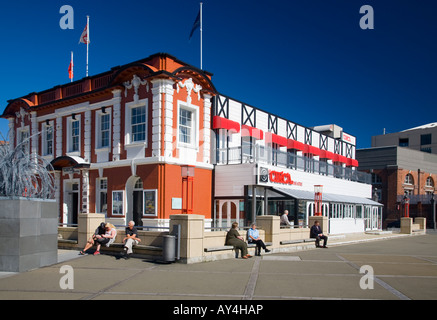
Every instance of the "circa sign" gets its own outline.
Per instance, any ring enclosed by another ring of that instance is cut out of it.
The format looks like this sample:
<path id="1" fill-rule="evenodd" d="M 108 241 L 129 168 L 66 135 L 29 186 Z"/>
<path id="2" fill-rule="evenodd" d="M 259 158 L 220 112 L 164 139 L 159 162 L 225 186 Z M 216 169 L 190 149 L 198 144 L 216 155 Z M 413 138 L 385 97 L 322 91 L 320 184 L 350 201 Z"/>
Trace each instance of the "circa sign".
<path id="1" fill-rule="evenodd" d="M 259 182 L 262 183 L 268 183 L 268 182 L 272 183 L 283 184 L 288 185 L 303 186 L 303 183 L 301 182 L 296 181 L 292 180 L 290 173 L 285 172 L 281 171 L 270 170 L 264 167 L 260 168 Z"/>

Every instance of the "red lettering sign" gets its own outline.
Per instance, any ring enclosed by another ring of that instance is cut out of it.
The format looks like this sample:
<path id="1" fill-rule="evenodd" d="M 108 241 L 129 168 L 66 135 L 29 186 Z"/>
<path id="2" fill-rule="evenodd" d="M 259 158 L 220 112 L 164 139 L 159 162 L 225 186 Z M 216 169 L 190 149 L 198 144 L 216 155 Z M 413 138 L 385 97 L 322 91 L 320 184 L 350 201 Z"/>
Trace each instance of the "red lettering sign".
<path id="1" fill-rule="evenodd" d="M 302 182 L 298 182 L 294 181 L 291 179 L 291 175 L 288 173 L 281 172 L 270 170 L 269 172 L 269 176 L 270 182 L 275 183 L 291 185 L 301 186 L 303 185 Z"/>

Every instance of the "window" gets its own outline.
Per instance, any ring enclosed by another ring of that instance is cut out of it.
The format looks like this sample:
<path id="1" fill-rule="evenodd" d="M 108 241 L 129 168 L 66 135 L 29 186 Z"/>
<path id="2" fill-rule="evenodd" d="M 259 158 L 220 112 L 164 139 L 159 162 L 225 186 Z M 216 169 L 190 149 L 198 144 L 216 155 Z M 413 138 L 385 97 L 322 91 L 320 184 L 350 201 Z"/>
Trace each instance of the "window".
<path id="1" fill-rule="evenodd" d="M 132 138 L 131 142 L 138 142 L 145 141 L 146 139 L 146 106 L 142 106 L 138 107 L 135 107 L 131 109 L 131 124 Z"/>
<path id="2" fill-rule="evenodd" d="M 399 138 L 399 146 L 402 147 L 408 147 L 409 145 L 409 139 L 407 138 Z"/>
<path id="3" fill-rule="evenodd" d="M 362 211 L 363 207 L 361 205 L 357 205 L 356 208 L 356 218 L 358 219 L 362 219 L 363 217 L 363 213 L 362 215 L 363 209 Z"/>
<path id="4" fill-rule="evenodd" d="M 78 151 L 79 151 L 80 135 L 80 122 L 77 120 L 76 120 L 72 122 L 72 147 L 71 151 L 75 152 Z"/>
<path id="5" fill-rule="evenodd" d="M 378 174 L 372 173 L 372 184 L 382 184 L 382 180 L 380 176 Z"/>
<path id="6" fill-rule="evenodd" d="M 44 126 L 43 137 L 43 154 L 44 156 L 53 155 L 53 125 L 46 125 Z"/>
<path id="7" fill-rule="evenodd" d="M 30 137 L 29 133 L 29 129 L 27 126 L 26 128 L 20 129 L 19 130 L 18 139 L 18 143 L 23 143 L 22 147 L 22 151 L 28 153 L 29 151 L 30 144 L 29 137 Z"/>
<path id="8" fill-rule="evenodd" d="M 113 191 L 112 194 L 112 214 L 115 215 L 123 215 L 124 213 L 124 192 L 122 191 Z"/>
<path id="9" fill-rule="evenodd" d="M 434 182 L 432 178 L 433 177 L 427 177 L 425 185 L 425 187 L 434 187 Z"/>
<path id="10" fill-rule="evenodd" d="M 413 190 L 407 189 L 404 190 L 404 195 L 407 196 L 412 196 L 413 194 Z"/>
<path id="11" fill-rule="evenodd" d="M 102 179 L 98 179 L 98 203 L 99 207 L 97 209 L 98 212 L 107 214 L 107 187 L 108 181 L 107 183 L 107 178 L 100 178 Z"/>
<path id="12" fill-rule="evenodd" d="M 76 115 L 73 115 L 72 117 L 68 119 L 67 124 L 67 132 L 68 136 L 67 143 L 67 152 L 80 152 L 80 129 L 81 127 L 80 116 Z"/>
<path id="13" fill-rule="evenodd" d="M 414 183 L 414 182 L 413 178 L 411 174 L 407 174 L 404 181 L 404 184 L 413 185 Z"/>
<path id="14" fill-rule="evenodd" d="M 125 147 L 132 147 L 134 148 L 139 147 L 143 147 L 147 145 L 148 135 L 148 99 L 144 99 L 134 102 L 130 102 L 125 105 Z"/>
<path id="15" fill-rule="evenodd" d="M 110 114 L 101 114 L 100 117 L 100 140 L 99 147 L 102 148 L 106 148 L 110 146 Z"/>
<path id="16" fill-rule="evenodd" d="M 425 134 L 421 135 L 421 145 L 428 145 L 432 143 L 431 134 Z"/>
<path id="17" fill-rule="evenodd" d="M 181 143 L 188 144 L 192 144 L 193 138 L 193 112 L 189 110 L 181 108 L 180 110 L 179 121 L 179 142 Z"/>

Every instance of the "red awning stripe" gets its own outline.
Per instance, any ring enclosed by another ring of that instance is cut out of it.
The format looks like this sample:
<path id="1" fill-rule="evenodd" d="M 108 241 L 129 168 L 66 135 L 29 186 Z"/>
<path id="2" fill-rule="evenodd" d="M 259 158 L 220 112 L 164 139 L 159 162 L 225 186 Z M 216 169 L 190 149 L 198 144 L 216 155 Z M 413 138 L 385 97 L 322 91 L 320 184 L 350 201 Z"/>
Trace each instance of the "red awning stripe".
<path id="1" fill-rule="evenodd" d="M 264 132 L 260 129 L 256 128 L 246 125 L 242 125 L 241 128 L 241 136 L 244 137 L 252 137 L 258 140 L 263 140 L 264 136 Z"/>
<path id="2" fill-rule="evenodd" d="M 266 143 L 275 143 L 282 147 L 287 147 L 287 138 L 286 138 L 270 132 L 267 132 L 266 131 L 265 136 Z"/>
<path id="3" fill-rule="evenodd" d="M 302 152 L 306 154 L 311 154 L 316 156 L 320 155 L 320 151 L 322 151 L 318 148 L 310 145 L 305 145 L 305 150 Z"/>
<path id="4" fill-rule="evenodd" d="M 347 162 L 346 165 L 350 167 L 357 167 L 359 166 L 359 162 L 355 159 L 347 158 Z"/>
<path id="5" fill-rule="evenodd" d="M 298 141 L 292 139 L 288 139 L 287 142 L 287 149 L 292 149 L 300 151 L 304 151 L 305 149 L 305 144 Z"/>
<path id="6" fill-rule="evenodd" d="M 231 131 L 233 132 L 231 133 L 239 133 L 240 131 L 240 125 L 239 123 L 222 117 L 216 116 L 214 116 L 213 121 L 213 129 L 225 129 Z"/>
<path id="7" fill-rule="evenodd" d="M 340 162 L 346 164 L 347 164 L 347 157 L 337 154 L 335 154 L 335 156 L 333 160 L 335 162 Z"/>
<path id="8" fill-rule="evenodd" d="M 319 158 L 322 159 L 328 159 L 333 160 L 335 158 L 335 154 L 326 150 L 320 150 L 320 153 Z"/>

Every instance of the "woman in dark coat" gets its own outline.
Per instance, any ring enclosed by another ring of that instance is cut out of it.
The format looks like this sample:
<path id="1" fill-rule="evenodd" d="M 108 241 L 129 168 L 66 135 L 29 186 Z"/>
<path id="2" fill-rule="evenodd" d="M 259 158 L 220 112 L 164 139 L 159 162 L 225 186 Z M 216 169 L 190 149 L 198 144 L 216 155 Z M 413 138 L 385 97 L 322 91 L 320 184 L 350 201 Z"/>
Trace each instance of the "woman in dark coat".
<path id="1" fill-rule="evenodd" d="M 234 246 L 238 251 L 238 248 L 241 252 L 242 259 L 246 259 L 251 257 L 252 256 L 248 254 L 247 248 L 247 244 L 244 240 L 244 239 L 239 233 L 237 229 L 239 223 L 235 222 L 232 224 L 232 228 L 229 231 L 226 236 L 226 245 L 230 245 Z"/>

